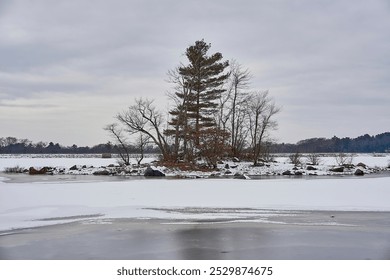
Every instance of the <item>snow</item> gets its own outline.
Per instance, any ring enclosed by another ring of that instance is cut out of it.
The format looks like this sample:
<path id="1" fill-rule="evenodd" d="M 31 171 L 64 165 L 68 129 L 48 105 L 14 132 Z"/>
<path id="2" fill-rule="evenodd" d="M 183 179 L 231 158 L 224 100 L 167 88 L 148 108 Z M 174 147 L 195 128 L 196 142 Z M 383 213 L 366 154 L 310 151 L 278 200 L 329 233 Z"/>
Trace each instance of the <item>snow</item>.
<path id="1" fill-rule="evenodd" d="M 294 211 L 305 210 L 364 211 L 390 211 L 390 177 L 348 176 L 343 178 L 331 176 L 300 176 L 305 179 L 294 179 L 289 177 L 275 176 L 279 179 L 239 180 L 232 179 L 234 173 L 240 173 L 247 177 L 251 175 L 277 174 L 287 170 L 292 170 L 294 166 L 288 162 L 288 157 L 277 157 L 275 161 L 260 167 L 254 167 L 248 162 L 225 162 L 219 165 L 220 171 L 203 173 L 192 171 L 185 172 L 161 166 L 155 167 L 168 175 L 163 179 L 140 179 L 136 176 L 118 177 L 107 176 L 79 176 L 80 180 L 70 179 L 64 176 L 54 181 L 48 174 L 37 180 L 24 174 L 23 183 L 0 177 L 0 230 L 6 230 L 78 221 L 86 223 L 109 223 L 112 218 L 158 219 L 172 219 L 177 222 L 195 223 L 201 220 L 217 222 L 221 219 L 227 219 L 231 222 L 250 221 L 263 222 L 272 215 L 294 215 Z M 49 166 L 54 167 L 62 166 L 71 174 L 69 168 L 75 165 L 80 166 L 84 165 L 96 167 L 79 170 L 75 170 L 73 174 L 90 174 L 104 166 L 117 163 L 117 158 L 103 159 L 95 155 L 0 155 L 0 172 L 8 167 L 20 166 L 24 168 Z M 372 168 L 386 168 L 390 161 L 390 155 L 358 154 L 353 159 L 354 165 L 361 162 Z M 316 166 L 316 175 L 330 175 L 329 168 L 336 165 L 334 157 L 323 154 L 320 166 Z M 230 179 L 171 179 L 176 176 L 207 178 L 211 175 L 223 175 L 227 170 L 231 171 Z M 155 158 L 151 157 L 144 160 L 150 164 Z M 305 175 L 310 173 L 301 167 Z M 365 174 L 375 169 L 366 169 Z M 230 168 L 224 168 L 227 163 Z"/>
<path id="2" fill-rule="evenodd" d="M 26 155 L 0 155 L 0 171 L 2 171 L 8 167 L 13 167 L 17 166 L 28 169 L 30 167 L 38 167 L 53 166 L 64 167 L 69 168 L 75 165 L 92 165 L 97 167 L 104 166 L 117 163 L 118 158 L 103 158 L 99 155 L 93 155 L 89 154 L 85 155 L 76 155 L 72 154 L 68 155 L 54 155 L 44 154 L 40 155 L 36 154 L 28 154 Z"/>
<path id="3" fill-rule="evenodd" d="M 380 178 L 320 179 L 273 179 L 251 180 L 215 179 L 180 180 L 161 179 L 89 182 L 58 182 L 12 183 L 0 182 L 0 230 L 6 230 L 69 222 L 77 220 L 89 223 L 106 222 L 113 218 L 127 218 L 148 219 L 155 218 L 195 220 L 204 219 L 216 220 L 221 218 L 240 219 L 247 217 L 262 218 L 278 212 L 268 210 L 288 210 L 292 211 L 301 210 L 378 211 L 390 211 L 390 176 Z"/>
<path id="4" fill-rule="evenodd" d="M 27 169 L 31 167 L 39 168 L 47 166 L 52 167 L 62 167 L 68 169 L 75 165 L 80 166 L 95 167 L 82 171 L 72 171 L 71 174 L 91 174 L 103 166 L 107 166 L 111 164 L 118 165 L 118 157 L 108 158 L 102 158 L 98 155 L 85 154 L 85 155 L 31 155 L 0 155 L 0 172 L 9 167 L 14 167 L 18 166 Z M 270 166 L 256 167 L 254 168 L 250 162 L 237 162 L 226 161 L 218 166 L 221 170 L 226 171 L 224 167 L 226 163 L 235 168 L 229 168 L 233 173 L 238 172 L 251 175 L 265 175 L 269 173 L 281 173 L 294 167 L 289 161 L 288 156 L 276 156 L 275 161 L 268 164 Z M 390 166 L 390 154 L 359 154 L 354 155 L 352 163 L 356 165 L 361 162 L 372 168 L 384 168 Z M 315 167 L 318 167 L 317 175 L 326 175 L 329 168 L 337 165 L 334 155 L 328 154 L 323 154 L 320 158 L 321 165 Z M 213 174 L 213 172 L 204 173 L 200 172 L 184 172 L 162 167 L 157 168 L 169 175 L 175 176 L 182 174 L 189 176 L 203 176 Z M 147 155 L 142 162 L 149 163 L 156 159 L 156 155 Z M 132 158 L 130 162 L 135 165 L 136 159 Z M 305 162 L 305 157 L 303 156 L 301 161 Z"/>

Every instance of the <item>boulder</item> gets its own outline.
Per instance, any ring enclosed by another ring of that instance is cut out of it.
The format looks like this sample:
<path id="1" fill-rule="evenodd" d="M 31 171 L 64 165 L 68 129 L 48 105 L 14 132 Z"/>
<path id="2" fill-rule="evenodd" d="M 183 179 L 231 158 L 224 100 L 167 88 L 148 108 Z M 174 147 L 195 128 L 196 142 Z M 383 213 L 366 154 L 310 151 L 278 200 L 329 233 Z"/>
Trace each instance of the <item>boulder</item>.
<path id="1" fill-rule="evenodd" d="M 234 179 L 247 179 L 246 176 L 242 175 L 244 174 L 239 173 L 235 173 L 234 175 Z"/>
<path id="2" fill-rule="evenodd" d="M 355 166 L 359 167 L 363 167 L 361 168 L 367 169 L 367 165 L 361 162 L 360 162 Z"/>
<path id="3" fill-rule="evenodd" d="M 354 175 L 359 176 L 363 176 L 364 174 L 363 170 L 362 170 L 359 168 L 357 168 L 354 173 Z"/>
<path id="4" fill-rule="evenodd" d="M 230 168 L 229 164 L 225 164 L 225 169 L 229 169 Z"/>
<path id="5" fill-rule="evenodd" d="M 73 171 L 75 170 L 79 170 L 78 169 L 77 165 L 75 165 L 71 167 L 68 169 Z"/>
<path id="6" fill-rule="evenodd" d="M 285 171 L 281 174 L 284 175 L 293 175 L 293 173 L 289 170 Z"/>
<path id="7" fill-rule="evenodd" d="M 100 170 L 93 172 L 93 175 L 101 175 L 105 176 L 110 175 L 110 172 L 107 170 Z"/>
<path id="8" fill-rule="evenodd" d="M 161 177 L 165 176 L 165 174 L 158 170 L 156 170 L 150 167 L 147 167 L 147 168 L 144 173 L 144 176 L 147 177 Z"/>
<path id="9" fill-rule="evenodd" d="M 329 171 L 334 172 L 344 172 L 344 167 L 342 166 L 338 167 L 337 167 L 330 169 L 329 170 Z"/>
<path id="10" fill-rule="evenodd" d="M 310 165 L 308 165 L 306 169 L 310 171 L 314 171 L 318 169 Z"/>
<path id="11" fill-rule="evenodd" d="M 29 175 L 39 175 L 46 174 L 49 170 L 49 168 L 48 167 L 44 167 L 38 170 L 33 167 L 30 167 L 29 170 Z"/>

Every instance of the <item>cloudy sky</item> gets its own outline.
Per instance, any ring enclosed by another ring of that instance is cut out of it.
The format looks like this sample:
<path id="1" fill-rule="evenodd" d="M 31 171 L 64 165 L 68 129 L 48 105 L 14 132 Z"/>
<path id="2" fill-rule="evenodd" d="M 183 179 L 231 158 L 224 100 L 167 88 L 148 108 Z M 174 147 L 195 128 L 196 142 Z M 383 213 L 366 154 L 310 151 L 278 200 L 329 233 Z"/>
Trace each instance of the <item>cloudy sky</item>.
<path id="1" fill-rule="evenodd" d="M 93 145 L 107 142 L 110 138 L 102 128 L 107 124 L 114 122 L 114 116 L 131 104 L 135 97 L 153 98 L 163 111 L 167 109 L 167 92 L 171 85 L 166 82 L 166 72 L 185 60 L 184 53 L 186 48 L 200 38 L 211 44 L 211 52 L 221 52 L 225 59 L 235 59 L 253 73 L 252 88 L 260 90 L 269 90 L 270 94 L 283 109 L 278 116 L 279 128 L 273 135 L 280 142 L 295 142 L 302 139 L 314 137 L 350 136 L 355 137 L 365 133 L 374 134 L 390 131 L 390 0 L 340 0 L 299 0 L 295 1 L 271 0 L 188 0 L 184 1 L 174 0 L 57 0 L 0 0 L 0 137 L 13 136 L 37 141 L 56 142 L 66 145 Z"/>

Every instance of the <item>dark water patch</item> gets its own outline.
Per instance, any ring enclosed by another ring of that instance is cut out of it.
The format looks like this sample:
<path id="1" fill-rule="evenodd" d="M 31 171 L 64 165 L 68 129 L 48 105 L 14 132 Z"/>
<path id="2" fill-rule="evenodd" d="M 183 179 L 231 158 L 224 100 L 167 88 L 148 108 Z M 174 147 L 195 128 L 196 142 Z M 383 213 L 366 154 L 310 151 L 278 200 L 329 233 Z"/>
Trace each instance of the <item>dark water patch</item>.
<path id="1" fill-rule="evenodd" d="M 104 214 L 92 214 L 88 215 L 78 215 L 72 216 L 56 217 L 46 218 L 34 220 L 35 221 L 54 221 L 71 220 L 83 219 L 90 218 L 95 218 L 104 216 Z"/>

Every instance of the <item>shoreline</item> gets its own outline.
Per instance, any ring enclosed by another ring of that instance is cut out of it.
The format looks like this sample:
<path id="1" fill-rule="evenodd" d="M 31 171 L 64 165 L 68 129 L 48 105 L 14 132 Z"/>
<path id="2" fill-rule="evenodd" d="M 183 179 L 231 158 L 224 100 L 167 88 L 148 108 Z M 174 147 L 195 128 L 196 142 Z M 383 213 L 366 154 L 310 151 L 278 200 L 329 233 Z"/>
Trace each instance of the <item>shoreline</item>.
<path id="1" fill-rule="evenodd" d="M 61 174 L 51 175 L 47 174 L 35 175 L 31 175 L 23 173 L 13 174 L 0 171 L 0 181 L 4 183 L 25 183 L 48 182 L 68 183 L 69 182 L 103 182 L 137 180 L 185 180 L 208 179 L 212 180 L 227 179 L 235 179 L 234 176 L 206 177 L 201 177 L 197 178 L 193 177 L 181 177 L 168 175 L 164 177 L 146 177 L 143 175 L 131 175 L 127 176 L 123 175 L 100 175 L 78 174 Z M 364 179 L 377 178 L 390 177 L 390 170 L 382 170 L 384 171 L 374 173 L 366 174 L 363 176 L 358 176 L 351 174 L 337 174 L 311 175 L 249 175 L 247 179 L 254 180 L 292 179 L 300 180 L 323 179 Z M 244 180 L 242 179 L 237 179 L 238 180 Z"/>
<path id="2" fill-rule="evenodd" d="M 294 215 L 270 216 L 267 221 L 259 222 L 245 220 L 237 222 L 225 221 L 216 222 L 162 219 L 94 219 L 34 228 L 4 231 L 0 235 L 0 259 L 24 259 L 28 260 L 41 259 L 73 259 L 77 260 L 92 259 L 247 259 L 284 259 L 315 260 L 326 259 L 333 260 L 350 259 L 354 260 L 365 259 L 374 259 L 379 260 L 390 259 L 390 212 L 314 211 L 295 211 Z"/>

